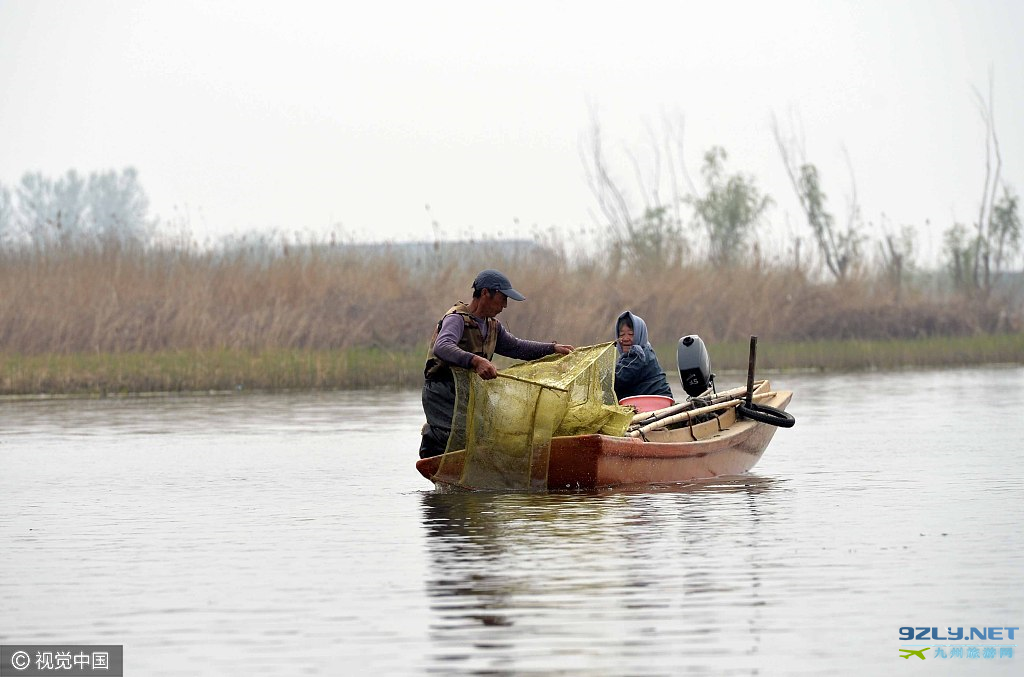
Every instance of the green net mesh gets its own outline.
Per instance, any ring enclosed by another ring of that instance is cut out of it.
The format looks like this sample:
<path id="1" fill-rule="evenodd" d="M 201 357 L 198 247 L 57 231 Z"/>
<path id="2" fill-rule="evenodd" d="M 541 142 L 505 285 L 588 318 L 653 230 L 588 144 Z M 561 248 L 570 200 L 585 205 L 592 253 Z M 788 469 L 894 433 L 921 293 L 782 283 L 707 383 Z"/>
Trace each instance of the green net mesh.
<path id="1" fill-rule="evenodd" d="M 498 378 L 485 381 L 469 370 L 455 369 L 457 398 L 447 452 L 466 449 L 458 463 L 448 452 L 443 456 L 437 476 L 465 487 L 518 490 L 546 490 L 551 437 L 599 433 L 621 437 L 632 420 L 632 410 L 618 406 L 613 389 L 616 353 L 613 342 L 580 348 L 567 356 L 554 355 L 538 360 L 515 365 L 500 372 Z"/>

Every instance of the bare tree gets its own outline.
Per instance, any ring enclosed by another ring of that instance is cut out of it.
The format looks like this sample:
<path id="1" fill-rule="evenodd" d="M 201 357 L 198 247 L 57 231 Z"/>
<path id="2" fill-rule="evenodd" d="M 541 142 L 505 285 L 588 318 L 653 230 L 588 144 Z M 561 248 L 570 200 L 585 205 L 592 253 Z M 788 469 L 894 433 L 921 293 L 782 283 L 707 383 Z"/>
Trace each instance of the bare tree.
<path id="1" fill-rule="evenodd" d="M 662 267 L 681 263 L 689 249 L 683 233 L 680 208 L 685 190 L 678 185 L 678 176 L 688 178 L 682 158 L 681 126 L 677 129 L 666 124 L 664 140 L 659 141 L 653 129 L 647 128 L 648 146 L 639 150 L 646 151 L 645 157 L 627 148 L 622 148 L 626 163 L 632 172 L 632 182 L 627 182 L 614 176 L 606 154 L 600 125 L 593 115 L 590 135 L 580 152 L 588 185 L 596 201 L 602 223 L 610 232 L 614 245 L 612 267 L 617 268 L 615 256 L 622 256 L 622 261 L 630 265 L 641 264 L 647 267 Z M 667 201 L 662 197 L 667 179 L 671 199 Z"/>
<path id="2" fill-rule="evenodd" d="M 972 263 L 972 278 L 976 287 L 984 290 L 986 295 L 991 288 L 991 247 L 990 236 L 993 205 L 1001 171 L 1002 162 L 998 139 L 995 128 L 994 113 L 992 106 L 993 90 L 993 78 L 990 70 L 988 99 L 986 100 L 975 87 L 974 92 L 977 105 L 985 127 L 985 148 L 986 154 L 984 183 L 979 208 L 979 217 L 975 225 L 977 233 L 977 245 L 974 249 L 974 259 Z"/>
<path id="3" fill-rule="evenodd" d="M 914 248 L 915 230 L 912 226 L 904 225 L 896 232 L 883 224 L 884 237 L 878 246 L 883 274 L 893 291 L 894 299 L 897 303 L 901 302 L 906 275 L 911 272 L 914 266 Z"/>
<path id="4" fill-rule="evenodd" d="M 611 176 L 605 156 L 601 128 L 595 117 L 591 126 L 591 132 L 586 149 L 580 152 L 588 185 L 597 202 L 600 211 L 605 223 L 612 231 L 615 238 L 619 240 L 624 239 L 631 226 L 632 220 L 631 210 L 626 197 L 619 185 Z"/>
<path id="5" fill-rule="evenodd" d="M 995 276 L 1010 262 L 1021 247 L 1021 225 L 1017 196 L 1007 184 L 1001 182 L 1002 159 L 994 116 L 993 77 L 990 70 L 988 96 L 984 96 L 975 88 L 974 94 L 985 132 L 985 171 L 977 220 L 974 224 L 974 236 L 968 242 L 964 228 L 957 223 L 946 232 L 947 254 L 952 257 L 951 264 L 955 283 L 968 291 L 976 292 L 987 298 L 991 292 Z M 1003 190 L 999 196 L 1000 184 Z"/>
<path id="6" fill-rule="evenodd" d="M 829 271 L 838 280 L 844 280 L 855 265 L 861 260 L 861 246 L 865 237 L 860 233 L 861 215 L 851 166 L 852 193 L 849 203 L 849 213 L 845 229 L 841 230 L 836 226 L 834 215 L 826 208 L 826 195 L 822 189 L 818 168 L 807 161 L 802 138 L 791 133 L 787 139 L 781 130 L 777 118 L 772 116 L 772 130 L 786 170 L 805 216 Z"/>

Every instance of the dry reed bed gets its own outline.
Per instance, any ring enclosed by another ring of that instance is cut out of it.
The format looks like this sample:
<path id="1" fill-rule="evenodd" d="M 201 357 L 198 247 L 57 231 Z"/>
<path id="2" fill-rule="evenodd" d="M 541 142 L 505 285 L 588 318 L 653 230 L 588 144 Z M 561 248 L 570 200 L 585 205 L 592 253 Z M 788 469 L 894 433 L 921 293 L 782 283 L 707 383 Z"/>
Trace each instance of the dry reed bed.
<path id="1" fill-rule="evenodd" d="M 738 340 L 753 333 L 773 340 L 918 338 L 1020 330 L 1020 317 L 1002 307 L 948 298 L 911 297 L 897 305 L 890 291 L 860 280 L 840 285 L 811 283 L 794 270 L 745 267 L 722 270 L 692 267 L 661 271 L 612 272 L 595 263 L 572 264 L 558 257 L 507 259 L 481 246 L 479 254 L 459 262 L 408 261 L 387 253 L 368 256 L 340 247 L 277 251 L 241 248 L 228 251 L 158 250 L 154 252 L 109 246 L 4 254 L 0 268 L 0 342 L 5 353 L 30 354 L 119 353 L 185 350 L 259 350 L 278 348 L 321 350 L 358 347 L 425 348 L 433 325 L 450 302 L 469 299 L 471 281 L 479 267 L 500 266 L 529 301 L 510 304 L 501 319 L 519 337 L 587 344 L 611 339 L 613 318 L 627 308 L 646 318 L 654 344 L 665 344 L 692 332 L 712 341 Z"/>
<path id="2" fill-rule="evenodd" d="M 369 256 L 343 246 L 289 249 L 243 248 L 209 253 L 186 249 L 148 251 L 108 245 L 0 254 L 0 344 L 7 355 L 52 355 L 194 351 L 332 350 L 374 347 L 395 350 L 425 349 L 434 324 L 453 300 L 469 300 L 472 277 L 483 267 L 501 267 L 528 298 L 526 303 L 511 302 L 501 319 L 512 332 L 524 338 L 590 344 L 612 339 L 615 316 L 627 308 L 647 319 L 655 345 L 673 343 L 680 336 L 696 332 L 709 341 L 739 341 L 752 334 L 773 340 L 921 338 L 1021 331 L 1019 312 L 996 303 L 969 303 L 955 297 L 933 298 L 904 293 L 904 303 L 894 303 L 892 291 L 861 279 L 843 285 L 814 283 L 792 270 L 749 267 L 721 270 L 693 267 L 661 271 L 613 272 L 596 262 L 572 263 L 557 255 L 507 258 L 481 244 L 480 251 L 462 261 L 409 260 L 386 252 Z"/>
<path id="3" fill-rule="evenodd" d="M 761 336 L 758 365 L 765 369 L 795 367 L 836 369 L 1024 361 L 1019 309 L 998 302 L 974 303 L 904 289 L 899 305 L 891 289 L 865 278 L 840 285 L 814 283 L 795 271 L 755 266 L 716 271 L 696 266 L 659 271 L 615 271 L 603 260 L 571 262 L 544 249 L 513 257 L 485 241 L 457 259 L 434 252 L 411 258 L 404 253 L 345 247 L 275 247 L 260 245 L 203 252 L 188 247 L 144 251 L 117 244 L 0 252 L 0 394 L 84 394 L 414 386 L 421 382 L 423 359 L 434 324 L 452 301 L 469 299 L 476 271 L 489 266 L 503 269 L 529 301 L 511 303 L 501 320 L 519 337 L 587 345 L 612 339 L 614 317 L 627 308 L 647 319 L 653 340 L 673 380 L 674 346 L 680 336 L 697 332 L 709 343 L 716 371 L 744 368 L 749 334 Z"/>

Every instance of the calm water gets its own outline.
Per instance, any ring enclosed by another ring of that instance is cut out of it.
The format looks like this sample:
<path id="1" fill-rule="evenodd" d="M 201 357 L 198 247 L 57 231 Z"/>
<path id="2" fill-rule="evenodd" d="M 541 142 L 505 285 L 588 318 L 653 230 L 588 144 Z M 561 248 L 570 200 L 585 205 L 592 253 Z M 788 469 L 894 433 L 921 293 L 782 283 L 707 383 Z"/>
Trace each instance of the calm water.
<path id="1" fill-rule="evenodd" d="M 1022 674 L 1024 641 L 1016 641 L 1014 658 L 899 659 L 900 626 L 1024 626 L 1023 504 L 1024 368 L 1000 368 L 844 376 L 777 376 L 774 385 L 794 390 L 795 428 L 780 431 L 750 476 L 643 493 L 589 495 L 439 494 L 413 470 L 421 415 L 418 392 L 333 394 L 0 403 L 0 642 L 124 644 L 126 675 L 570 673 L 575 674 L 923 674 Z"/>

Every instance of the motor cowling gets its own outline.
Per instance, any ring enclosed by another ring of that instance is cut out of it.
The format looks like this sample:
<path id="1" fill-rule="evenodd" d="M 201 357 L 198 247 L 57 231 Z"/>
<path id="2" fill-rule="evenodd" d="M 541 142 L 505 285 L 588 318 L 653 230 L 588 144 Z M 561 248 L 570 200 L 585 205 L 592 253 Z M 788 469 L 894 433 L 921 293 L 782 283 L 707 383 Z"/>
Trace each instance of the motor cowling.
<path id="1" fill-rule="evenodd" d="M 711 371 L 710 360 L 705 344 L 698 335 L 689 335 L 681 338 L 678 343 L 677 352 L 677 364 L 683 389 L 691 397 L 696 397 L 705 392 L 708 388 L 714 377 Z"/>

